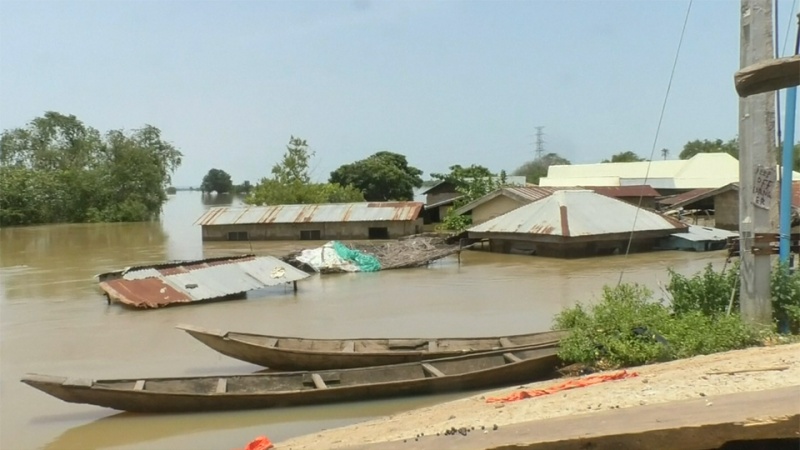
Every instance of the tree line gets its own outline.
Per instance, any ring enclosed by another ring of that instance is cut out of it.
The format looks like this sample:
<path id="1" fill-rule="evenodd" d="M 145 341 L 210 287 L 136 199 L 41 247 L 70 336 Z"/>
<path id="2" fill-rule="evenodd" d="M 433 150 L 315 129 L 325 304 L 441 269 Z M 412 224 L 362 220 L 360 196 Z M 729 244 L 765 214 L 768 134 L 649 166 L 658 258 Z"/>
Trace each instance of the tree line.
<path id="1" fill-rule="evenodd" d="M 172 174 L 181 164 L 182 152 L 162 138 L 160 130 L 150 124 L 131 131 L 111 130 L 103 133 L 83 123 L 74 116 L 50 111 L 23 127 L 4 131 L 0 137 L 0 226 L 52 223 L 143 221 L 157 218 L 165 201 Z M 269 174 L 254 185 L 247 181 L 235 186 L 230 175 L 222 169 L 211 169 L 203 178 L 200 189 L 204 192 L 227 192 L 246 193 L 246 203 L 257 205 L 374 201 L 405 201 L 414 199 L 414 190 L 423 186 L 423 171 L 411 165 L 404 155 L 388 151 L 379 151 L 363 159 L 342 165 L 331 173 L 326 183 L 312 182 L 309 171 L 310 162 L 316 154 L 301 137 L 291 136 L 281 160 L 272 166 Z M 431 179 L 451 182 L 461 196 L 459 202 L 465 203 L 507 184 L 506 172 L 495 173 L 480 165 L 464 166 L 457 164 L 449 167 L 449 173 L 431 173 Z M 525 162 L 510 173 L 516 176 L 524 176 L 527 182 L 537 184 L 552 165 L 567 165 L 571 162 L 557 153 L 549 153 L 539 158 Z M 682 149 L 678 158 L 687 159 L 698 153 L 725 152 L 738 158 L 738 140 L 691 140 Z M 629 162 L 646 160 L 633 152 L 624 150 L 601 162 Z M 795 170 L 800 166 L 800 145 L 795 147 Z M 666 159 L 670 151 L 664 148 L 660 155 Z"/>
<path id="2" fill-rule="evenodd" d="M 4 131 L 0 137 L 0 226 L 8 226 L 48 223 L 103 222 L 143 221 L 157 218 L 167 197 L 166 190 L 173 172 L 181 163 L 182 153 L 162 138 L 160 129 L 150 125 L 130 131 L 112 130 L 102 133 L 78 120 L 75 116 L 50 111 L 31 121 L 27 126 Z"/>

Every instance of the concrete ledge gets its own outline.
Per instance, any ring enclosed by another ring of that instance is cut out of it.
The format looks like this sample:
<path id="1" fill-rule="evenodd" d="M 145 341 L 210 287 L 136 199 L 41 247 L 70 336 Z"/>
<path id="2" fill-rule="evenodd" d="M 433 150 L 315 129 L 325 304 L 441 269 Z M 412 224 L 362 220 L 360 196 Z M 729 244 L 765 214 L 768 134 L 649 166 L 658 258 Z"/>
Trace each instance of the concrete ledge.
<path id="1" fill-rule="evenodd" d="M 614 410 L 516 424 L 485 432 L 479 430 L 471 431 L 465 436 L 458 434 L 447 436 L 423 436 L 416 441 L 412 439 L 351 447 L 347 449 L 380 450 L 420 449 L 425 450 L 517 449 L 554 450 L 580 449 L 607 450 L 657 449 L 664 450 L 702 450 L 715 449 L 730 441 L 783 438 L 800 439 L 800 385 L 787 388 L 732 394 Z"/>

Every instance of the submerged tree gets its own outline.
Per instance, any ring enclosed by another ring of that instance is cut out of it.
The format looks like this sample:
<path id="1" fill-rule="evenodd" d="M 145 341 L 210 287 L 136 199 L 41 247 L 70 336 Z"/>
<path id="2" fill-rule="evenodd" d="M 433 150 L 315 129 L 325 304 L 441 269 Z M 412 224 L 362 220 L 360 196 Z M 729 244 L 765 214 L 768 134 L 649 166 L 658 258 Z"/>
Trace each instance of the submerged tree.
<path id="1" fill-rule="evenodd" d="M 570 161 L 555 153 L 549 153 L 537 159 L 524 163 L 512 172 L 512 175 L 526 177 L 527 182 L 535 184 L 539 184 L 539 178 L 546 177 L 550 166 L 555 165 L 567 165 L 571 164 Z"/>
<path id="2" fill-rule="evenodd" d="M 27 127 L 5 130 L 0 137 L 0 226 L 45 223 L 98 221 L 140 221 L 157 217 L 163 204 L 167 199 L 166 189 L 171 180 L 171 175 L 181 163 L 182 154 L 173 146 L 162 139 L 160 130 L 150 125 L 126 133 L 120 130 L 112 130 L 103 135 L 93 128 L 87 126 L 73 115 L 65 115 L 51 111 L 32 120 Z"/>
<path id="3" fill-rule="evenodd" d="M 233 189 L 233 183 L 230 175 L 223 170 L 214 168 L 215 169 L 210 169 L 203 179 L 200 187 L 202 192 L 207 193 L 215 192 L 219 194 L 231 192 Z"/>
<path id="4" fill-rule="evenodd" d="M 343 165 L 331 173 L 329 182 L 345 186 L 351 185 L 363 192 L 364 198 L 368 201 L 382 201 L 397 200 L 402 201 L 413 200 L 413 188 L 422 186 L 422 170 L 409 165 L 404 155 L 386 151 L 381 151 L 362 160 Z"/>
<path id="5" fill-rule="evenodd" d="M 255 186 L 245 200 L 246 203 L 258 205 L 305 204 L 364 201 L 364 197 L 361 191 L 349 185 L 345 186 L 329 183 L 312 183 L 309 172 L 309 162 L 314 153 L 309 149 L 305 140 L 291 136 L 286 152 L 280 162 L 275 164 L 271 169 L 272 177 L 262 179 L 259 184 Z"/>

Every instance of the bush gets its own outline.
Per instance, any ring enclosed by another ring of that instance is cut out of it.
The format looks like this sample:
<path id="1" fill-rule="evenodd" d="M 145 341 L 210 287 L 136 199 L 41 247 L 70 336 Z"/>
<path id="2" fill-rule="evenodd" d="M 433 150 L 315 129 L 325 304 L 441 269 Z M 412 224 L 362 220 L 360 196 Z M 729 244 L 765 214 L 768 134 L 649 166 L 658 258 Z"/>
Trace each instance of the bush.
<path id="1" fill-rule="evenodd" d="M 733 296 L 733 311 L 739 311 L 738 267 L 738 263 L 728 271 L 719 273 L 714 270 L 710 262 L 704 270 L 691 277 L 687 277 L 676 272 L 670 268 L 668 270 L 670 281 L 667 286 L 667 290 L 672 296 L 672 309 L 679 314 L 695 311 L 699 311 L 707 315 L 717 314 L 726 312 Z"/>
<path id="2" fill-rule="evenodd" d="M 784 265 L 779 265 L 776 269 L 772 271 L 771 292 L 774 319 L 781 331 L 788 331 L 794 334 L 800 333 L 800 272 L 796 271 L 792 272 Z"/>
<path id="3" fill-rule="evenodd" d="M 710 313 L 697 309 L 689 309 L 691 298 L 695 298 L 695 305 L 708 305 L 713 304 L 694 297 L 688 297 L 680 313 L 662 302 L 654 301 L 651 290 L 636 284 L 623 284 L 616 287 L 604 287 L 601 302 L 592 306 L 577 305 L 556 315 L 554 328 L 570 330 L 570 334 L 560 344 L 559 356 L 566 362 L 582 363 L 601 369 L 607 369 L 637 365 L 743 348 L 761 343 L 762 338 L 757 331 L 743 322 L 739 315 L 727 315 L 714 311 Z M 692 281 L 678 281 L 678 286 L 686 287 Z M 713 286 L 718 286 L 715 278 L 709 277 Z"/>

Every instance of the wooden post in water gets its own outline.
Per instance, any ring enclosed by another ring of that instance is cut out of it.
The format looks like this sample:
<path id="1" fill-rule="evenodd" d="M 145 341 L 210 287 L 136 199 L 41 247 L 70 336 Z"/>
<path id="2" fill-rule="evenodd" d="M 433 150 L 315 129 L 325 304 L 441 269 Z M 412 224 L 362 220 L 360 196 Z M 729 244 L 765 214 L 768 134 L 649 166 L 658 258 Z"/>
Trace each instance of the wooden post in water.
<path id="1" fill-rule="evenodd" d="M 739 99 L 740 197 L 740 256 L 741 264 L 740 279 L 741 311 L 744 319 L 753 323 L 770 324 L 772 320 L 770 284 L 771 258 L 769 252 L 758 252 L 762 239 L 756 239 L 756 235 L 776 233 L 778 219 L 775 147 L 775 93 L 771 91 Z M 772 0 L 741 0 L 740 69 L 761 61 L 771 59 L 773 51 Z"/>

